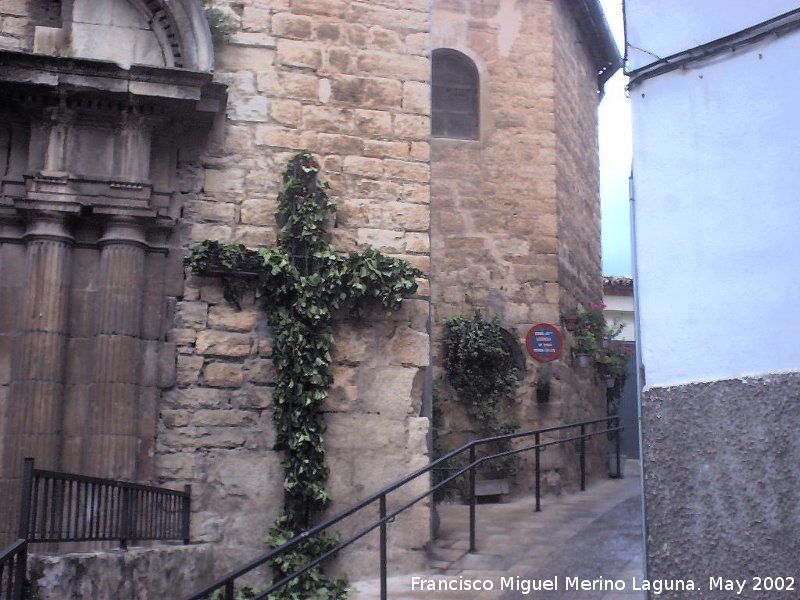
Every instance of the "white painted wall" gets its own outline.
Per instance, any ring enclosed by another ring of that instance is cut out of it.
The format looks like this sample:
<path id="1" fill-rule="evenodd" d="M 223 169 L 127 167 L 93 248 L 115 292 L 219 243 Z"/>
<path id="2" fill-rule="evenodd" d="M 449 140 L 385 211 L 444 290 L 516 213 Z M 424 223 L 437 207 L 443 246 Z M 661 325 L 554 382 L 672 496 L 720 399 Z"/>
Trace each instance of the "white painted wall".
<path id="1" fill-rule="evenodd" d="M 650 79 L 631 91 L 634 140 L 633 157 L 637 283 L 639 296 L 640 344 L 647 387 L 726 378 L 800 369 L 800 170 L 797 156 L 800 143 L 800 88 L 796 74 L 800 45 L 799 30 L 696 66 Z M 628 1 L 628 30 L 636 33 L 636 41 L 664 52 L 666 47 L 650 45 L 672 36 L 668 49 L 677 50 L 689 40 L 677 27 L 674 12 L 698 13 L 701 4 L 706 18 L 693 26 L 697 31 L 716 27 L 711 15 L 743 26 L 757 6 L 785 4 L 772 1 L 763 3 L 710 1 Z M 631 6 L 654 11 L 645 20 Z"/>
<path id="2" fill-rule="evenodd" d="M 631 342 L 635 341 L 634 304 L 633 296 L 625 296 L 605 295 L 603 301 L 606 306 L 604 310 L 604 314 L 608 323 L 616 325 L 622 325 L 623 327 L 620 333 L 615 339 L 619 341 Z"/>
<path id="3" fill-rule="evenodd" d="M 628 56 L 628 70 L 634 70 L 663 58 L 737 32 L 756 24 L 798 8 L 797 0 L 624 0 L 625 21 Z"/>

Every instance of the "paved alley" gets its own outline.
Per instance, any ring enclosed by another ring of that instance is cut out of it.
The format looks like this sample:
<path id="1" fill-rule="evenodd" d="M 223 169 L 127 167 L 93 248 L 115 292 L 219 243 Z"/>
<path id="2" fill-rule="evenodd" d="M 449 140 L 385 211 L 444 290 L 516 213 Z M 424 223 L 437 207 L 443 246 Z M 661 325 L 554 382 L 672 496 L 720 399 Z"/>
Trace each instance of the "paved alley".
<path id="1" fill-rule="evenodd" d="M 468 506 L 440 504 L 441 526 L 429 572 L 389 577 L 388 595 L 392 600 L 431 599 L 456 600 L 513 600 L 517 599 L 566 600 L 643 600 L 644 592 L 632 590 L 634 579 L 640 584 L 643 577 L 641 486 L 638 461 L 627 461 L 624 480 L 600 480 L 589 486 L 586 492 L 560 496 L 547 496 L 542 499 L 542 513 L 533 512 L 533 497 L 520 497 L 507 504 L 486 504 L 477 506 L 477 554 L 468 554 Z M 351 596 L 356 600 L 371 600 L 379 598 L 379 580 L 353 582 L 355 591 Z"/>

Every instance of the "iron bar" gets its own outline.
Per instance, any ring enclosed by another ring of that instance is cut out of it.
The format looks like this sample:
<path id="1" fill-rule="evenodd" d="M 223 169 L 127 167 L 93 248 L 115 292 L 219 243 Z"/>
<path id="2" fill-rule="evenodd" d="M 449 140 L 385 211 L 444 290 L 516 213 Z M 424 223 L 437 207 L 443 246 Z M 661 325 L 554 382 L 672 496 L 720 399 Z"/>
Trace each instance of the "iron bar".
<path id="1" fill-rule="evenodd" d="M 191 514 L 191 491 L 192 487 L 189 483 L 184 486 L 184 496 L 182 499 L 182 529 L 181 534 L 185 544 L 189 544 L 189 538 Z"/>
<path id="2" fill-rule="evenodd" d="M 585 463 L 586 453 L 586 441 L 586 426 L 581 424 L 580 429 L 580 487 L 581 491 L 585 491 L 586 487 Z"/>
<path id="3" fill-rule="evenodd" d="M 131 503 L 130 496 L 133 491 L 128 488 L 122 488 L 122 505 L 121 516 L 120 547 L 123 549 L 127 549 L 127 541 L 131 534 L 130 529 L 130 519 Z"/>
<path id="4" fill-rule="evenodd" d="M 619 479 L 624 477 L 621 467 L 620 452 L 621 454 L 621 433 L 619 427 L 620 418 L 618 415 L 615 420 L 616 421 L 615 442 L 616 466 L 616 474 Z"/>
<path id="5" fill-rule="evenodd" d="M 541 512 L 541 471 L 540 454 L 542 450 L 540 446 L 540 435 L 537 431 L 535 435 L 535 512 Z"/>
<path id="6" fill-rule="evenodd" d="M 24 460 L 23 470 L 22 497 L 20 517 L 20 525 L 18 535 L 20 539 L 28 539 L 30 531 L 31 501 L 33 479 L 34 459 L 27 456 Z"/>
<path id="7" fill-rule="evenodd" d="M 27 540 L 22 546 L 16 560 L 16 571 L 14 579 L 14 600 L 23 600 L 25 593 L 27 558 Z"/>
<path id="8" fill-rule="evenodd" d="M 32 493 L 30 497 L 31 508 L 29 536 L 33 535 L 35 538 L 37 531 L 36 524 L 37 522 L 39 498 L 39 479 L 34 477 L 33 484 Z"/>
<path id="9" fill-rule="evenodd" d="M 379 516 L 381 521 L 380 528 L 380 572 L 381 600 L 387 600 L 387 533 L 386 510 L 386 494 L 380 496 L 379 501 Z"/>
<path id="10" fill-rule="evenodd" d="M 470 553 L 476 552 L 476 495 L 475 497 L 476 454 L 475 445 L 471 445 L 469 452 L 470 469 L 469 472 L 470 499 L 469 514 L 470 542 Z"/>

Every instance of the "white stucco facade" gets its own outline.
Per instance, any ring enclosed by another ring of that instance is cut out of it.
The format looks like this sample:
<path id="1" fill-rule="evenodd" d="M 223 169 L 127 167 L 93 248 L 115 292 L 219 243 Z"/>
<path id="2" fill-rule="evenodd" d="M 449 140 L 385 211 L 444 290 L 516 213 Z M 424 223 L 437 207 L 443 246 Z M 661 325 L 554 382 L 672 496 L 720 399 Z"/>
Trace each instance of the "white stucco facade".
<path id="1" fill-rule="evenodd" d="M 603 302 L 606 306 L 604 313 L 607 321 L 615 327 L 622 326 L 620 333 L 615 339 L 616 341 L 635 342 L 634 305 L 632 296 L 605 295 Z"/>
<path id="2" fill-rule="evenodd" d="M 797 3 L 786 0 L 760 0 L 756 2 L 735 2 L 720 0 L 624 0 L 627 70 L 634 70 L 649 64 L 655 60 L 673 55 L 690 48 L 701 45 L 734 33 L 797 8 Z"/>
<path id="3" fill-rule="evenodd" d="M 635 237 L 640 349 L 647 387 L 731 378 L 757 374 L 800 370 L 800 279 L 797 274 L 800 257 L 800 178 L 795 149 L 800 139 L 800 90 L 795 73 L 800 49 L 800 28 L 772 37 L 643 81 L 632 88 L 634 233 Z M 652 55 L 666 56 L 735 32 L 798 7 L 795 3 L 773 0 L 756 3 L 732 3 L 721 0 L 693 1 L 625 0 L 629 69 L 636 69 L 656 60 Z"/>

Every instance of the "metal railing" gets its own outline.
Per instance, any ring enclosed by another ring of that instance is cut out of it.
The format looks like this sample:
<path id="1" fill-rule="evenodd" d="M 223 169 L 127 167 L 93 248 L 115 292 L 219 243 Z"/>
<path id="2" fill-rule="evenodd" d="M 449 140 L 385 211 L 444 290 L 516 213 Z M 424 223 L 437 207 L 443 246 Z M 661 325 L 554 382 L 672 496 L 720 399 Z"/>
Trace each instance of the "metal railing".
<path id="1" fill-rule="evenodd" d="M 433 461 L 426 466 L 393 483 L 366 499 L 293 538 L 279 547 L 266 551 L 246 564 L 228 573 L 202 589 L 184 598 L 184 600 L 235 600 L 237 580 L 270 563 L 302 542 L 330 528 L 352 515 L 377 504 L 379 518 L 293 573 L 248 596 L 254 600 L 264 600 L 273 592 L 287 584 L 374 530 L 379 530 L 381 599 L 387 600 L 387 525 L 399 515 L 465 473 L 469 474 L 469 508 L 470 552 L 476 552 L 476 496 L 475 492 L 476 470 L 483 463 L 497 458 L 533 451 L 535 455 L 535 511 L 541 511 L 541 452 L 551 446 L 573 442 L 577 443 L 580 463 L 580 489 L 584 492 L 586 484 L 586 441 L 592 437 L 613 434 L 615 441 L 616 473 L 620 474 L 620 434 L 619 416 L 614 416 L 523 432 L 502 435 L 475 440 Z M 466 453 L 470 462 L 462 468 L 452 469 L 452 474 L 434 485 L 426 492 L 392 510 L 387 510 L 387 496 L 420 477 L 436 469 L 446 468 L 447 462 Z M 479 446 L 505 441 L 531 439 L 534 444 L 480 457 L 476 456 Z M 576 434 L 553 440 L 543 440 L 543 436 L 550 436 L 575 429 Z"/>
<path id="2" fill-rule="evenodd" d="M 23 539 L 18 539 L 15 543 L 0 551 L 0 600 L 22 600 L 25 588 L 25 580 L 27 556 L 27 540 Z"/>
<path id="3" fill-rule="evenodd" d="M 126 548 L 130 540 L 181 540 L 189 544 L 191 486 L 186 485 L 183 491 L 179 491 L 133 483 L 37 469 L 32 458 L 25 458 L 19 536 L 31 543 L 50 542 L 119 541 L 122 548 Z"/>

